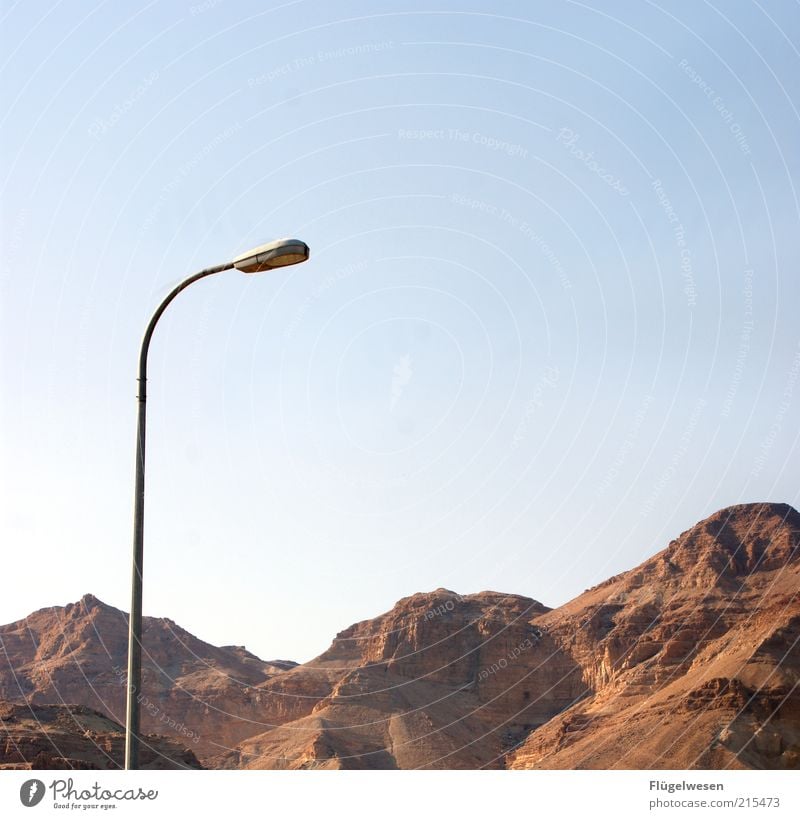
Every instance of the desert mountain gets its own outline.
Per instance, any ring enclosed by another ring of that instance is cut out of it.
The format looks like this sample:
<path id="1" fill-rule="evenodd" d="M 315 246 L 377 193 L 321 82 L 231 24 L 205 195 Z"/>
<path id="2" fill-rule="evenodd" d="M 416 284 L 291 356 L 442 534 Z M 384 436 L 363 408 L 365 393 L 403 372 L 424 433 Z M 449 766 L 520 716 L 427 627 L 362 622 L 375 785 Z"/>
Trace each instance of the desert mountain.
<path id="1" fill-rule="evenodd" d="M 457 768 L 502 767 L 504 754 L 522 737 L 573 703 L 582 690 L 580 671 L 570 657 L 556 651 L 548 635 L 531 623 L 549 609 L 526 597 L 487 592 L 463 597 L 445 589 L 401 599 L 389 613 L 355 625 L 338 634 L 329 650 L 316 659 L 263 684 L 269 716 L 276 726 L 242 743 L 235 752 L 219 762 L 225 766 L 249 768 Z M 299 698 L 296 692 L 316 692 Z"/>
<path id="2" fill-rule="evenodd" d="M 215 647 L 198 639 L 166 618 L 143 617 L 143 695 L 141 716 L 143 731 L 173 737 L 200 756 L 218 753 L 259 730 L 257 701 L 251 689 L 296 664 L 286 661 L 265 662 L 240 647 Z M 124 725 L 125 716 L 128 615 L 88 594 L 75 604 L 41 609 L 22 620 L 0 628 L 0 700 L 41 704 L 82 704 Z"/>
<path id="3" fill-rule="evenodd" d="M 305 665 L 264 662 L 240 648 L 216 648 L 193 637 L 168 620 L 145 618 L 144 730 L 168 735 L 194 751 L 206 766 L 256 768 L 721 768 L 792 768 L 800 763 L 800 514 L 785 504 L 748 504 L 724 509 L 690 529 L 641 566 L 610 579 L 554 611 L 529 598 L 493 592 L 462 596 L 445 589 L 404 598 L 389 612 L 341 631 L 326 652 Z M 0 630 L 0 700 L 81 703 L 118 720 L 123 715 L 127 615 L 87 595 L 77 605 L 43 610 Z"/>
<path id="4" fill-rule="evenodd" d="M 748 504 L 723 509 L 692 528 L 636 569 L 608 580 L 539 620 L 561 649 L 580 665 L 588 696 L 527 738 L 508 760 L 512 768 L 798 768 L 800 759 L 800 513 L 784 504 Z"/>
<path id="5" fill-rule="evenodd" d="M 0 702 L 0 769 L 29 769 L 118 769 L 123 767 L 125 740 L 123 727 L 86 706 L 46 705 L 42 706 L 24 705 Z M 181 743 L 159 736 L 142 737 L 140 762 L 143 769 L 197 769 L 201 767 L 193 752 L 181 747 Z"/>

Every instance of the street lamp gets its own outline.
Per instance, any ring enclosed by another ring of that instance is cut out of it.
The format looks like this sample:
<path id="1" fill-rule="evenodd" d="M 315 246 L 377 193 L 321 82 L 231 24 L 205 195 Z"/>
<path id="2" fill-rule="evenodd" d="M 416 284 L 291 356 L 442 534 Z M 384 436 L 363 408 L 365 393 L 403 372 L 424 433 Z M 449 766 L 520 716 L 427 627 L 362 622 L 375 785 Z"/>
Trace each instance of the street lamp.
<path id="1" fill-rule="evenodd" d="M 187 278 L 169 293 L 152 316 L 142 339 L 139 362 L 134 525 L 131 605 L 129 619 L 125 758 L 125 770 L 138 769 L 140 738 L 142 599 L 145 450 L 147 360 L 150 343 L 155 326 L 167 307 L 178 294 L 196 281 L 212 274 L 234 268 L 246 273 L 253 273 L 304 262 L 309 258 L 309 248 L 304 242 L 294 239 L 282 239 L 256 247 L 226 263 L 205 269 Z"/>

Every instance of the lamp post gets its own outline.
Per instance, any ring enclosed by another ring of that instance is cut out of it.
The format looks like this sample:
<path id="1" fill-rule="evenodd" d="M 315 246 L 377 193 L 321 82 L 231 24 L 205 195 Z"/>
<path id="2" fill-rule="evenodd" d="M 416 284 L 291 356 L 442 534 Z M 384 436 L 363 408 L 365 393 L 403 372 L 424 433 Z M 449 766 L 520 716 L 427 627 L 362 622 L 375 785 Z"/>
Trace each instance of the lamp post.
<path id="1" fill-rule="evenodd" d="M 245 273 L 253 273 L 304 262 L 309 258 L 309 247 L 301 241 L 293 239 L 281 239 L 255 248 L 226 263 L 207 268 L 187 278 L 169 293 L 154 313 L 147 327 L 141 344 L 138 377 L 138 404 L 136 458 L 132 580 L 132 591 L 129 621 L 125 756 L 125 770 L 137 769 L 139 761 L 140 731 L 142 603 L 144 496 L 147 360 L 150 343 L 155 326 L 167 307 L 178 294 L 197 280 L 228 269 L 235 268 Z"/>

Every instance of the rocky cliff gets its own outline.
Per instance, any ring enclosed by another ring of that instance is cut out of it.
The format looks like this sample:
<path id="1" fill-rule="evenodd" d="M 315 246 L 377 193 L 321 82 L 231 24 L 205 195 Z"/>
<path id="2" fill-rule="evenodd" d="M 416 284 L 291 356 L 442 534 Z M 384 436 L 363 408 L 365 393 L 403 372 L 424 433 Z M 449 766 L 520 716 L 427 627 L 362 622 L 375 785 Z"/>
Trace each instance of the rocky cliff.
<path id="1" fill-rule="evenodd" d="M 296 664 L 289 662 L 264 662 L 240 647 L 215 647 L 193 636 L 167 618 L 143 617 L 143 695 L 141 709 L 142 731 L 171 736 L 200 756 L 213 755 L 259 730 L 259 703 L 252 689 Z M 124 725 L 128 628 L 127 614 L 87 594 L 76 603 L 39 610 L 22 620 L 0 628 L 0 699 L 13 702 L 82 704 Z"/>
<path id="2" fill-rule="evenodd" d="M 690 529 L 645 563 L 590 590 L 564 606 L 537 619 L 563 652 L 579 664 L 587 696 L 530 736 L 507 759 L 512 768 L 793 768 L 800 763 L 800 514 L 782 504 L 749 504 L 724 509 Z"/>
<path id="3" fill-rule="evenodd" d="M 554 611 L 527 597 L 491 592 L 462 596 L 444 588 L 402 599 L 387 613 L 340 631 L 326 652 L 305 665 L 262 661 L 242 648 L 210 646 L 165 619 L 145 618 L 144 730 L 166 734 L 194 751 L 206 766 L 256 768 L 790 768 L 800 766 L 800 514 L 783 504 L 750 504 L 725 508 L 690 529 L 640 566 L 606 581 Z M 0 630 L 0 700 L 79 703 L 120 721 L 124 711 L 127 616 L 88 595 L 74 605 L 42 610 Z"/>
<path id="4" fill-rule="evenodd" d="M 224 767 L 267 768 L 454 768 L 503 767 L 504 754 L 523 736 L 574 702 L 582 689 L 580 670 L 568 656 L 556 652 L 550 636 L 529 622 L 549 609 L 526 597 L 487 592 L 463 597 L 445 589 L 400 600 L 388 614 L 355 625 L 338 634 L 329 650 L 316 659 L 264 684 L 269 702 L 279 702 L 287 696 L 290 682 L 297 691 L 315 690 L 315 697 L 296 702 L 288 716 L 270 711 L 277 726 L 242 743 L 234 753 L 218 760 Z"/>
<path id="5" fill-rule="evenodd" d="M 82 706 L 46 705 L 21 705 L 0 701 L 0 769 L 28 770 L 33 769 L 90 769 L 101 770 L 122 768 L 124 763 L 125 736 L 123 727 L 92 709 Z M 140 767 L 144 769 L 198 769 L 202 767 L 193 753 L 183 748 L 180 742 L 161 736 L 150 735 L 142 738 L 140 750 Z"/>

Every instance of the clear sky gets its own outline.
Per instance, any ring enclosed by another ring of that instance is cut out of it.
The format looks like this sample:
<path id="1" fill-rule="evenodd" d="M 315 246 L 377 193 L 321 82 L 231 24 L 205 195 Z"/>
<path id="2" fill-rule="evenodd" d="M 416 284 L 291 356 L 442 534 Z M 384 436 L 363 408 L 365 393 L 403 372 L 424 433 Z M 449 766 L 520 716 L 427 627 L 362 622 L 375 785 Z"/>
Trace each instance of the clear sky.
<path id="1" fill-rule="evenodd" d="M 488 589 L 520 593 L 554 606 L 648 557 L 718 507 L 749 501 L 800 502 L 799 128 L 800 16 L 791 2 L 444 2 L 299 0 L 277 4 L 224 0 L 128 3 L 3 3 L 2 206 L 2 623 L 91 592 L 112 605 L 129 608 L 137 347 L 152 310 L 179 278 L 279 236 L 298 236 L 313 248 L 309 263 L 256 277 L 227 271 L 182 293 L 159 324 L 150 357 L 144 611 L 173 619 L 211 643 L 243 644 L 264 658 L 310 659 L 352 622 L 376 615 L 405 595 L 443 586 L 464 594 Z"/>

